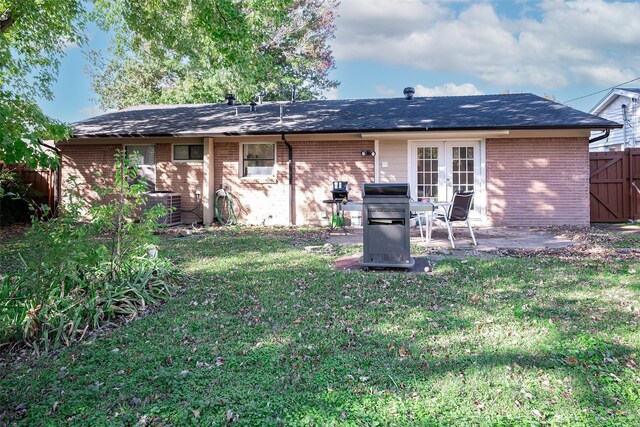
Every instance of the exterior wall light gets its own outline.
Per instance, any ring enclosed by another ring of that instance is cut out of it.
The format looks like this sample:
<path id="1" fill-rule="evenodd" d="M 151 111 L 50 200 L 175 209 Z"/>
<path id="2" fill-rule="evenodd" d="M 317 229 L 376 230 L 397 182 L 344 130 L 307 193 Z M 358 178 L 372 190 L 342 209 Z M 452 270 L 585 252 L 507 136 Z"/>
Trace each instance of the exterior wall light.
<path id="1" fill-rule="evenodd" d="M 365 150 L 361 151 L 361 156 L 366 157 L 364 156 L 368 156 L 375 157 L 376 156 L 376 152 L 372 150 Z"/>

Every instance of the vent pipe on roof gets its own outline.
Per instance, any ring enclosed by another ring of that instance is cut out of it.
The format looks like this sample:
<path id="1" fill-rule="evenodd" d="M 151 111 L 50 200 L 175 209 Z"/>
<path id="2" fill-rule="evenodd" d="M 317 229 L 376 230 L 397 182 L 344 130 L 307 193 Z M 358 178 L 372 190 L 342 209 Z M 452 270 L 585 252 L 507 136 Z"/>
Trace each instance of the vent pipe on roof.
<path id="1" fill-rule="evenodd" d="M 230 93 L 225 96 L 225 100 L 227 101 L 227 105 L 229 106 L 233 106 L 235 103 L 235 98 L 234 94 Z"/>
<path id="2" fill-rule="evenodd" d="M 412 100 L 415 93 L 415 89 L 412 87 L 406 87 L 405 89 L 404 87 L 403 93 L 404 95 L 406 100 Z"/>

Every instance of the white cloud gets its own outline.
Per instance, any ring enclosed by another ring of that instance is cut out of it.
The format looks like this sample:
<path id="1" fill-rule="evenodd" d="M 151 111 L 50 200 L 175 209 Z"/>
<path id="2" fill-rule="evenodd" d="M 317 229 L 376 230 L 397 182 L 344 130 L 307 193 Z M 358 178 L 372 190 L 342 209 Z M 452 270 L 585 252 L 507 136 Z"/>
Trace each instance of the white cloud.
<path id="1" fill-rule="evenodd" d="M 418 84 L 415 88 L 415 96 L 451 96 L 474 95 L 481 95 L 484 93 L 478 89 L 472 83 L 466 83 L 459 85 L 452 83 L 447 83 L 443 85 L 431 88 Z"/>
<path id="2" fill-rule="evenodd" d="M 640 43 L 640 25 L 636 25 L 632 17 L 640 16 L 640 2 L 606 2 L 602 0 L 546 1 L 526 4 L 527 9 L 534 8 L 537 13 L 527 13 L 516 19 L 497 14 L 492 4 L 487 2 L 464 4 L 445 2 L 424 2 L 417 0 L 343 0 L 339 10 L 336 38 L 333 47 L 337 60 L 372 60 L 396 65 L 400 64 L 434 72 L 470 73 L 488 83 L 504 87 L 523 85 L 552 89 L 574 84 L 611 85 L 640 75 L 640 57 L 637 50 Z"/>
<path id="3" fill-rule="evenodd" d="M 377 85 L 374 89 L 376 93 L 385 96 L 389 97 L 396 96 L 400 96 L 401 92 L 393 88 Z"/>

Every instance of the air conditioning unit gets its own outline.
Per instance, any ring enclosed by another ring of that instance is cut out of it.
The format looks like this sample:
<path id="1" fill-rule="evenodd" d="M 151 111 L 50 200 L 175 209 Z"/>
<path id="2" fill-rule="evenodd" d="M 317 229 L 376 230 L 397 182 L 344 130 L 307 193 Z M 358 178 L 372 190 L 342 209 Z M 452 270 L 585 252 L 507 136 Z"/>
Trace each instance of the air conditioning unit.
<path id="1" fill-rule="evenodd" d="M 159 204 L 171 210 L 170 214 L 160 217 L 157 222 L 162 225 L 172 226 L 182 224 L 181 213 L 181 196 L 179 193 L 167 192 L 150 192 L 145 195 L 147 200 L 146 204 L 146 208 L 151 208 L 154 206 Z"/>

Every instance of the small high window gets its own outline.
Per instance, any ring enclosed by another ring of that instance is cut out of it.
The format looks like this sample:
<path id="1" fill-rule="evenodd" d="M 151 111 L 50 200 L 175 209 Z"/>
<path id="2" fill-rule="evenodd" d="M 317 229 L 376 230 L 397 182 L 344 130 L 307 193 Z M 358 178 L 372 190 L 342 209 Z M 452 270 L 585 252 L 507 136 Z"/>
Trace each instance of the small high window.
<path id="1" fill-rule="evenodd" d="M 243 144 L 243 177 L 262 177 L 273 176 L 275 171 L 275 143 L 263 143 L 253 144 Z"/>
<path id="2" fill-rule="evenodd" d="M 204 156 L 204 147 L 202 144 L 182 145 L 177 144 L 173 146 L 173 160 L 176 161 L 203 160 Z"/>

